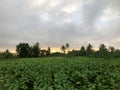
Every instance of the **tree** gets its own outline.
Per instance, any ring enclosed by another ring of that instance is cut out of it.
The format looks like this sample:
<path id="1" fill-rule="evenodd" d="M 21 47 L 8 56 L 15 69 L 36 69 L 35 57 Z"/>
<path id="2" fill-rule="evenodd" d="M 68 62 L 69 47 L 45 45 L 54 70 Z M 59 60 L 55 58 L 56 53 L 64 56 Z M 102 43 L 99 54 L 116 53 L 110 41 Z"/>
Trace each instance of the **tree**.
<path id="1" fill-rule="evenodd" d="M 89 56 L 93 55 L 93 47 L 90 43 L 87 47 L 86 52 L 87 55 Z"/>
<path id="2" fill-rule="evenodd" d="M 116 58 L 120 57 L 120 50 L 118 49 L 116 50 L 115 50 L 114 54 L 114 58 Z"/>
<path id="3" fill-rule="evenodd" d="M 108 49 L 108 53 L 109 57 L 108 55 L 109 58 L 114 58 L 115 56 L 115 51 L 116 51 L 114 47 L 110 46 Z"/>
<path id="4" fill-rule="evenodd" d="M 13 56 L 12 52 L 11 54 L 10 51 L 8 49 L 4 52 L 5 58 L 9 58 Z"/>
<path id="5" fill-rule="evenodd" d="M 29 57 L 29 55 L 30 47 L 28 43 L 21 43 L 16 46 L 16 51 L 19 57 Z"/>
<path id="6" fill-rule="evenodd" d="M 108 55 L 108 51 L 105 45 L 103 44 L 101 44 L 99 48 L 99 49 L 98 53 L 100 57 L 106 57 Z"/>
<path id="7" fill-rule="evenodd" d="M 32 57 L 39 57 L 40 53 L 39 43 L 37 41 L 37 43 L 33 45 L 32 50 Z"/>
<path id="8" fill-rule="evenodd" d="M 52 55 L 50 56 L 56 56 L 54 57 L 58 56 L 56 57 L 62 56 L 64 55 L 60 52 L 54 52 L 50 54 Z"/>
<path id="9" fill-rule="evenodd" d="M 40 56 L 45 57 L 47 52 L 47 51 L 48 50 L 44 49 L 40 51 Z"/>
<path id="10" fill-rule="evenodd" d="M 80 56 L 85 56 L 86 55 L 86 51 L 84 46 L 82 46 L 80 50 Z"/>
<path id="11" fill-rule="evenodd" d="M 66 48 L 63 44 L 61 47 L 62 52 L 65 54 L 66 50 Z"/>
<path id="12" fill-rule="evenodd" d="M 101 44 L 99 48 L 99 51 L 103 52 L 107 52 L 107 49 L 105 45 L 103 44 Z"/>
<path id="13" fill-rule="evenodd" d="M 62 51 L 64 55 L 66 53 L 66 49 L 68 53 L 68 48 L 70 47 L 69 43 L 66 43 L 66 45 L 62 45 L 61 47 L 61 51 Z"/>
<path id="14" fill-rule="evenodd" d="M 69 48 L 70 47 L 68 42 L 67 44 L 66 42 L 66 48 Z"/>
<path id="15" fill-rule="evenodd" d="M 51 48 L 49 46 L 46 53 L 46 56 L 50 56 L 51 52 Z"/>
<path id="16" fill-rule="evenodd" d="M 66 43 L 66 47 L 65 45 L 67 51 L 67 53 L 70 46 L 69 43 Z"/>
<path id="17" fill-rule="evenodd" d="M 8 58 L 10 57 L 10 53 L 8 49 L 5 51 L 5 57 Z"/>
<path id="18" fill-rule="evenodd" d="M 80 56 L 80 50 L 74 50 L 74 49 L 68 53 L 68 56 L 73 56 L 71 57 L 76 56 Z"/>
<path id="19" fill-rule="evenodd" d="M 111 46 L 110 45 L 109 50 L 111 53 L 115 52 L 115 48 Z"/>
<path id="20" fill-rule="evenodd" d="M 66 43 L 66 48 L 68 53 L 69 46 L 70 47 L 69 43 Z"/>

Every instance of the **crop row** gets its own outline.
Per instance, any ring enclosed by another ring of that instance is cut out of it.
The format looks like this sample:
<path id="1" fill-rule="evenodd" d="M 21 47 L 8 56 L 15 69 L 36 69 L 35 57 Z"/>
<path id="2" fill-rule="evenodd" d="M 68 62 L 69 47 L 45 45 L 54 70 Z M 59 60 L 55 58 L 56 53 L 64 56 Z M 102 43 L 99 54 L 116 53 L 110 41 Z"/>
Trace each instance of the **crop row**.
<path id="1" fill-rule="evenodd" d="M 71 60 L 46 60 L 40 61 L 36 60 L 32 61 L 22 60 L 22 61 L 18 63 L 19 62 L 6 63 L 2 65 L 0 65 L 0 89 L 3 90 L 8 90 L 6 89 L 15 90 L 119 90 L 120 86 L 120 65 L 118 64 L 111 64 L 94 61 L 90 61 L 82 62 L 79 60 L 75 60 L 69 59 Z"/>

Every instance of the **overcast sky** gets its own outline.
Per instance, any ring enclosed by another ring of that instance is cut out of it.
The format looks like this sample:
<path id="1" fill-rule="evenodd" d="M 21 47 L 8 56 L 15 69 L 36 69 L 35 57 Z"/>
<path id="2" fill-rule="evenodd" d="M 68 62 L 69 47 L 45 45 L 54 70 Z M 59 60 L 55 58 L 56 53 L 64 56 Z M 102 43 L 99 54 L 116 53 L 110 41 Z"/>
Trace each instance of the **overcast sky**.
<path id="1" fill-rule="evenodd" d="M 82 45 L 86 45 L 85 46 L 89 43 L 90 43 L 95 46 L 93 47 L 98 47 L 99 44 L 103 43 L 108 46 L 113 46 L 120 49 L 120 0 L 0 0 L 0 50 L 11 49 L 9 50 L 15 49 L 16 45 L 20 43 L 21 42 L 26 42 L 32 44 L 38 42 L 39 42 L 42 48 L 48 47 L 49 46 L 55 48 L 60 48 L 62 44 L 69 43 L 72 49 L 73 48 L 79 49 Z"/>

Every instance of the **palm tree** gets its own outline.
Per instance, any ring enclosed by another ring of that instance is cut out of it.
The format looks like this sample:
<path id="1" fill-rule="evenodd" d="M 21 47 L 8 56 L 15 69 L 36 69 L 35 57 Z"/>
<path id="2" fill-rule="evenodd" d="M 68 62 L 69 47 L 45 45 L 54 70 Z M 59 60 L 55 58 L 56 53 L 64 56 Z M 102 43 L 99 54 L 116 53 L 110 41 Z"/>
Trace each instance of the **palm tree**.
<path id="1" fill-rule="evenodd" d="M 66 48 L 68 53 L 68 48 L 70 47 L 69 43 L 66 43 Z"/>
<path id="2" fill-rule="evenodd" d="M 65 55 L 66 48 L 63 44 L 61 47 L 61 49 Z"/>

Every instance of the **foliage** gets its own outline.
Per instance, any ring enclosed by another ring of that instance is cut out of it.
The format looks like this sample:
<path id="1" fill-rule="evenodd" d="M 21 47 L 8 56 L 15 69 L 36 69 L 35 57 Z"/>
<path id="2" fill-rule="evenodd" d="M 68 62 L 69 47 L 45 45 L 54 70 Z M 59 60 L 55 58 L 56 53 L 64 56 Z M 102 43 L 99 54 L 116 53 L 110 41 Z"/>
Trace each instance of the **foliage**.
<path id="1" fill-rule="evenodd" d="M 108 55 L 108 51 L 105 45 L 103 44 L 101 44 L 99 48 L 99 51 L 96 53 L 98 53 L 98 57 L 106 57 Z"/>
<path id="2" fill-rule="evenodd" d="M 46 56 L 50 56 L 51 54 L 51 48 L 49 46 L 46 53 Z"/>
<path id="3" fill-rule="evenodd" d="M 63 56 L 63 54 L 59 52 L 55 52 L 51 53 L 51 57 L 52 56 L 56 57 Z"/>
<path id="4" fill-rule="evenodd" d="M 40 53 L 39 43 L 37 43 L 32 46 L 31 46 L 27 43 L 19 43 L 16 47 L 16 51 L 18 55 L 18 57 L 22 58 L 31 57 L 39 57 Z"/>
<path id="5" fill-rule="evenodd" d="M 67 55 L 67 56 L 71 57 L 69 56 L 80 56 L 80 51 L 78 50 L 71 50 L 73 51 L 69 51 Z"/>
<path id="6" fill-rule="evenodd" d="M 30 53 L 32 53 L 32 57 L 39 57 L 40 53 L 39 43 L 35 43 L 37 44 L 34 44 L 32 48 L 32 52 Z"/>
<path id="7" fill-rule="evenodd" d="M 103 44 L 102 43 L 99 47 L 99 51 L 98 49 L 97 51 L 93 49 L 95 48 L 90 44 L 89 43 L 87 47 L 83 46 L 79 49 L 81 50 L 76 50 L 74 49 L 70 51 L 69 47 L 70 47 L 69 43 L 65 43 L 67 44 L 61 46 L 61 49 L 62 53 L 60 52 L 51 52 L 51 48 L 49 46 L 48 49 L 44 49 L 40 50 L 39 45 L 39 43 L 37 43 L 32 46 L 31 46 L 27 43 L 20 43 L 16 46 L 17 56 L 21 58 L 38 57 L 43 57 L 58 56 L 66 56 L 70 57 L 77 56 L 92 57 L 97 58 L 120 58 L 120 51 L 119 49 L 115 49 L 115 48 L 111 46 L 108 48 Z M 0 58 L 3 58 L 3 56 L 7 58 L 11 57 L 12 54 L 7 51 L 3 54 L 0 54 Z"/>
<path id="8" fill-rule="evenodd" d="M 69 43 L 66 43 L 66 46 L 65 46 L 68 54 L 69 51 L 69 47 L 70 47 Z"/>
<path id="9" fill-rule="evenodd" d="M 86 55 L 88 56 L 92 56 L 93 54 L 93 46 L 90 44 L 89 44 L 86 49 Z"/>
<path id="10" fill-rule="evenodd" d="M 80 50 L 76 50 L 72 49 L 74 50 L 68 52 L 67 55 L 67 56 L 71 57 L 69 56 L 80 56 L 89 57 L 100 58 L 104 58 L 108 59 L 113 58 L 120 58 L 120 50 L 119 49 L 115 49 L 115 48 L 111 46 L 109 48 L 105 48 L 107 47 L 103 44 L 102 43 L 99 47 L 99 50 L 95 51 L 97 50 L 94 50 L 92 45 L 90 44 L 85 48 L 83 45 Z"/>
<path id="11" fill-rule="evenodd" d="M 41 50 L 40 55 L 41 57 L 45 57 L 47 53 L 47 51 L 48 50 L 45 49 Z"/>
<path id="12" fill-rule="evenodd" d="M 66 52 L 66 49 L 68 53 L 69 50 L 68 50 L 70 46 L 69 43 L 66 43 L 66 45 L 62 45 L 61 48 L 61 50 L 65 56 Z"/>
<path id="13" fill-rule="evenodd" d="M 5 58 L 9 58 L 13 57 L 13 55 L 8 49 L 4 52 Z"/>
<path id="14" fill-rule="evenodd" d="M 30 49 L 31 51 L 29 44 L 27 43 L 21 43 L 16 46 L 16 51 L 19 57 L 29 57 L 30 55 Z"/>
<path id="15" fill-rule="evenodd" d="M 80 50 L 80 56 L 86 56 L 86 51 L 84 46 L 82 46 Z"/>
<path id="16" fill-rule="evenodd" d="M 92 58 L 83 58 L 79 57 L 69 58 L 56 57 L 54 58 L 31 58 L 17 60 L 5 61 L 1 61 L 0 66 L 0 89 L 3 90 L 8 90 L 6 89 L 13 90 L 119 90 L 120 82 L 120 59 L 112 60 L 107 60 Z"/>
<path id="17" fill-rule="evenodd" d="M 16 56 L 7 49 L 5 52 L 1 52 L 0 55 L 0 59 L 6 59 L 15 57 Z"/>
<path id="18" fill-rule="evenodd" d="M 66 50 L 66 48 L 63 44 L 61 47 L 61 51 L 65 54 Z"/>

